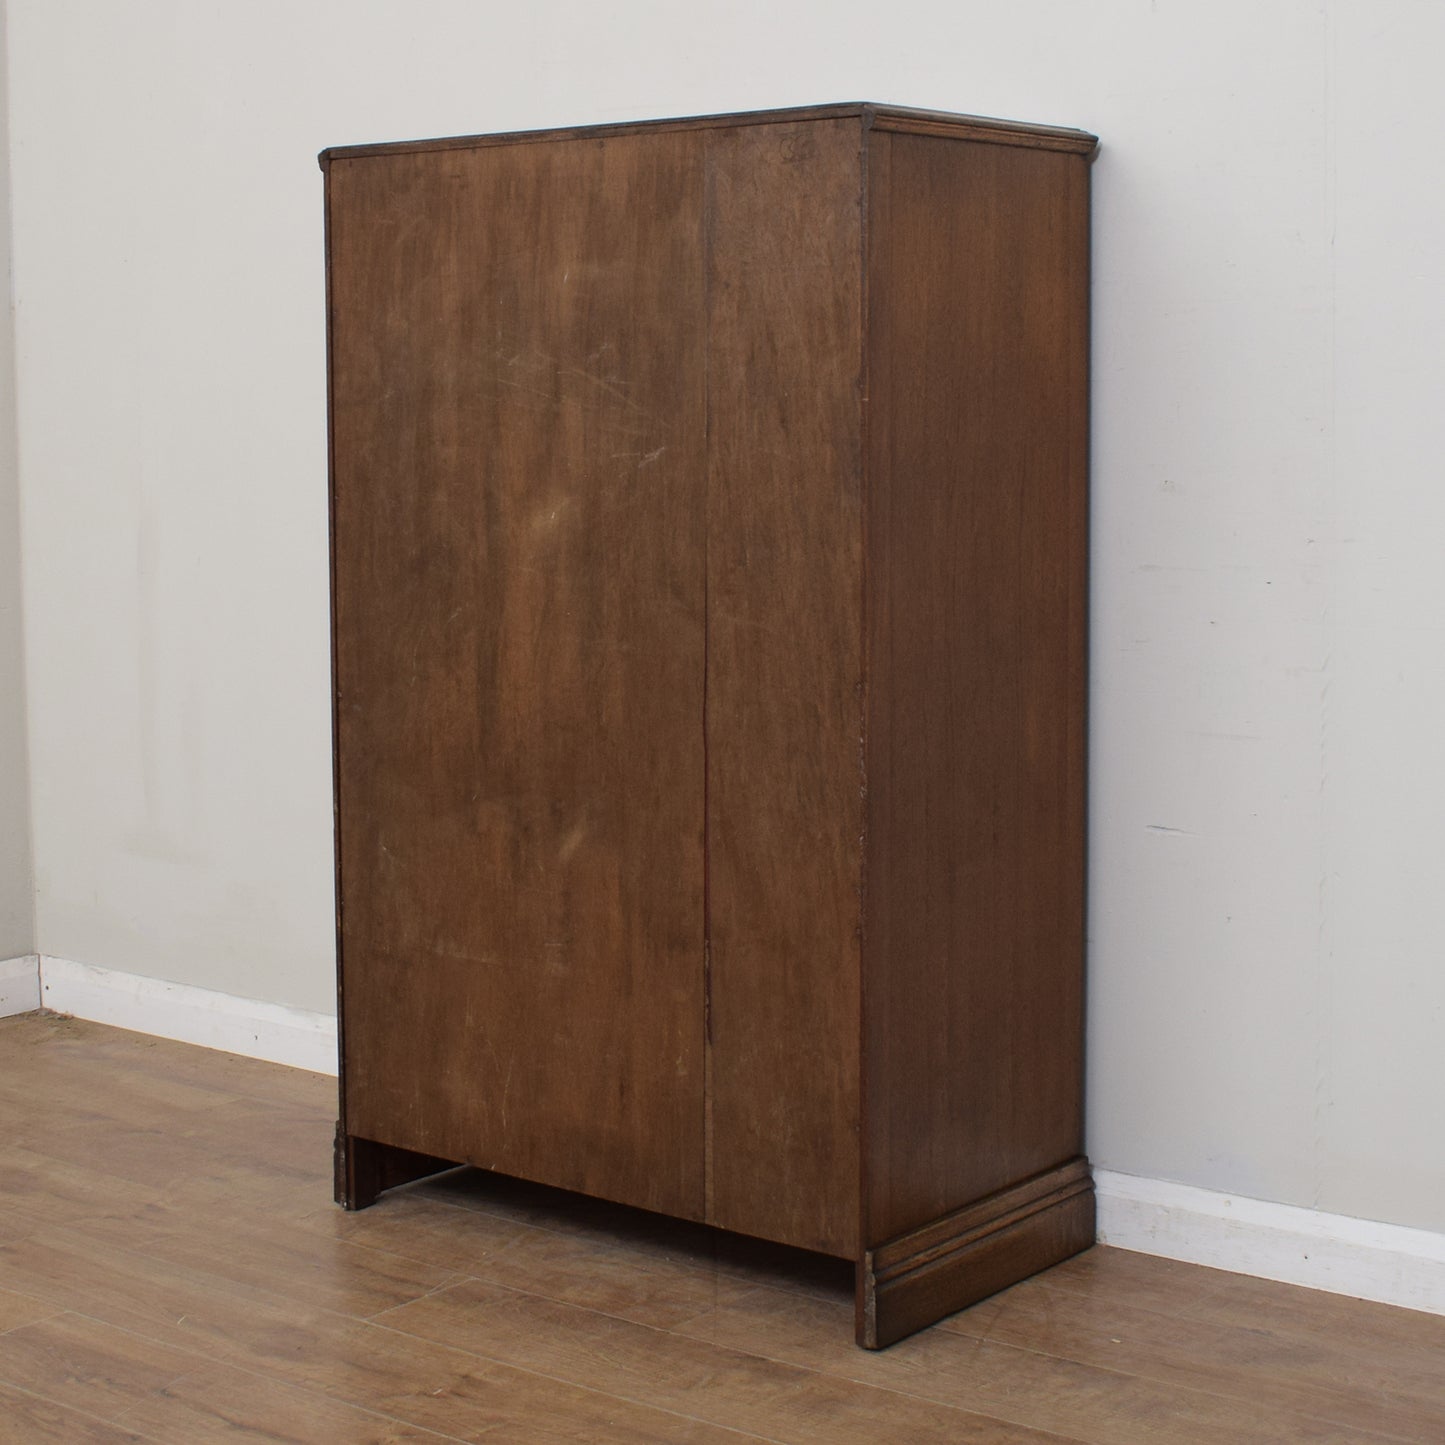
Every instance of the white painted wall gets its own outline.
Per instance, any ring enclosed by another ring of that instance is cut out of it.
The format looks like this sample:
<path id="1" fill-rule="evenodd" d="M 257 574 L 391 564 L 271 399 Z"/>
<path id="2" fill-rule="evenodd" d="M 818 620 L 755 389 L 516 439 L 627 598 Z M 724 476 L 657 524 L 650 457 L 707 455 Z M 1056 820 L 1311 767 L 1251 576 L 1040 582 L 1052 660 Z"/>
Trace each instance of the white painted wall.
<path id="1" fill-rule="evenodd" d="M 1445 568 L 1440 567 L 1445 198 L 1439 179 L 1445 8 L 1429 0 L 1079 0 L 707 3 L 199 3 L 11 0 L 13 175 L 39 946 L 45 953 L 318 1010 L 331 996 L 331 940 L 320 147 L 340 143 L 862 97 L 1084 126 L 1105 138 L 1096 172 L 1095 529 L 1090 1150 L 1103 1168 L 1445 1231 L 1445 928 L 1433 896 L 1444 798 Z"/>
<path id="2" fill-rule="evenodd" d="M 0 313 L 0 962 L 29 955 L 35 951 L 25 706 L 19 497 L 16 461 L 13 327 L 10 300 L 10 204 L 8 122 L 9 85 L 5 49 L 5 4 L 0 0 L 0 277 L 4 278 L 3 309 Z"/>

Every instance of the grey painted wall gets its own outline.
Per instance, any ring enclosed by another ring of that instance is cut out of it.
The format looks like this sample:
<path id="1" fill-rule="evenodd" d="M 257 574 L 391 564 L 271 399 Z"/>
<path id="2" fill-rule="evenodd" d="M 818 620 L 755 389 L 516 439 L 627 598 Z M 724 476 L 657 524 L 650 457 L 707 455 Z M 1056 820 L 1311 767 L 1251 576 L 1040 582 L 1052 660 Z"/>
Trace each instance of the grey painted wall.
<path id="1" fill-rule="evenodd" d="M 0 272 L 4 277 L 4 304 L 0 319 L 0 960 L 35 952 L 33 881 L 25 706 L 20 521 L 15 426 L 14 335 L 11 284 L 10 148 L 8 131 L 9 71 L 5 49 L 5 6 L 0 4 L 0 183 Z"/>

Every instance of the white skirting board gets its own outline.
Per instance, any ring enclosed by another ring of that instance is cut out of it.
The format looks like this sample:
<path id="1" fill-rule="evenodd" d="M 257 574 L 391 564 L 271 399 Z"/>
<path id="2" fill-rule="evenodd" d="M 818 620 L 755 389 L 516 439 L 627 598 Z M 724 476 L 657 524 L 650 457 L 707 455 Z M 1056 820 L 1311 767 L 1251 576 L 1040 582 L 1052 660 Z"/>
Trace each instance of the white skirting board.
<path id="1" fill-rule="evenodd" d="M 0 1018 L 36 1010 L 40 1007 L 39 957 L 34 954 L 0 960 Z"/>
<path id="2" fill-rule="evenodd" d="M 1095 1170 L 1100 1242 L 1131 1250 L 1437 1314 L 1445 1314 L 1445 1234 L 1220 1193 L 1186 1185 Z"/>
<path id="3" fill-rule="evenodd" d="M 322 1073 L 337 1073 L 337 1029 L 333 1016 L 40 955 L 40 1006 L 87 1020 Z"/>
<path id="4" fill-rule="evenodd" d="M 1095 1171 L 1100 1242 L 1121 1248 L 1445 1315 L 1445 1234 L 1368 1221 L 1099 1169 Z M 43 1007 L 85 1019 L 323 1073 L 337 1072 L 335 1017 L 40 955 L 0 961 L 0 1017 Z"/>

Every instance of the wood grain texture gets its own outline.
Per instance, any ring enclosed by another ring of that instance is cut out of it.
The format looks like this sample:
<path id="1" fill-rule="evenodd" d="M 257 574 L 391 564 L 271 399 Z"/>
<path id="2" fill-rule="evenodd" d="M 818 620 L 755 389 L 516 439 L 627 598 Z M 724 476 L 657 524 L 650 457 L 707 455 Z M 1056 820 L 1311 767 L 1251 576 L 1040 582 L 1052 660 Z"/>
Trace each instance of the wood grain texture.
<path id="1" fill-rule="evenodd" d="M 1095 1205 L 1088 1165 L 1081 1159 L 967 1207 L 866 1253 L 859 1266 L 856 1330 L 858 1344 L 871 1349 L 883 1348 L 1091 1246 L 1095 1237 Z"/>
<path id="2" fill-rule="evenodd" d="M 8 1445 L 90 1445 L 144 1445 L 145 1437 L 92 1418 L 82 1413 L 18 1388 L 0 1383 L 0 1441 Z"/>
<path id="3" fill-rule="evenodd" d="M 587 140 L 640 133 L 726 129 L 757 125 L 793 125 L 815 120 L 828 121 L 857 118 L 866 126 L 1057 149 L 1091 155 L 1099 145 L 1096 136 L 1075 129 L 876 103 L 846 102 L 828 105 L 790 107 L 771 110 L 703 115 L 574 127 L 332 147 L 322 152 L 318 159 L 324 172 L 335 160 L 401 153 L 412 154 L 435 151 L 570 140 Z"/>
<path id="4" fill-rule="evenodd" d="M 1092 156 L 1098 147 L 1098 139 L 1089 133 L 1073 129 L 1000 121 L 988 118 L 936 112 L 911 108 L 869 105 L 864 108 L 865 123 L 872 129 L 976 142 L 1055 151 Z"/>
<path id="5" fill-rule="evenodd" d="M 867 491 L 866 911 L 863 953 L 865 1236 L 872 1247 L 1078 1156 L 1082 1146 L 1082 1042 L 1088 296 L 1088 180 L 1086 156 L 875 131 L 869 145 Z"/>
<path id="6" fill-rule="evenodd" d="M 509 147 L 336 161 L 329 168 L 337 723 L 345 1133 L 695 1217 L 703 1213 L 702 1070 L 704 432 L 701 138 L 685 132 L 607 138 L 581 147 Z"/>
<path id="7" fill-rule="evenodd" d="M 861 783 L 860 127 L 853 119 L 710 131 L 707 158 L 708 273 L 707 690 L 709 934 L 711 1019 L 710 1104 L 714 1164 L 710 1221 L 739 1231 L 852 1258 L 857 1251 L 858 979 Z"/>
<path id="8" fill-rule="evenodd" d="M 503 1291 L 476 1282 L 431 1295 L 394 1313 L 395 1327 L 434 1341 L 514 1363 L 525 1356 L 548 1373 L 609 1389 L 657 1408 L 694 1412 L 708 1421 L 770 1439 L 830 1445 L 844 1437 L 951 1445 L 962 1439 L 994 1445 L 1019 1445 L 1048 1438 L 1033 1430 L 903 1396 L 871 1391 L 844 1379 L 823 1380 L 806 1370 L 673 1332 L 659 1332 L 517 1292 Z"/>
<path id="9" fill-rule="evenodd" d="M 345 1135 L 338 1124 L 334 1147 L 334 1198 L 346 1209 L 357 1210 L 369 1207 L 386 1190 L 453 1167 L 452 1162 L 393 1146 Z"/>
<path id="10" fill-rule="evenodd" d="M 0 1021 L 0 1185 L 37 1203 L 24 1237 L 0 1248 L 0 1442 L 284 1440 L 313 1445 L 355 1440 L 515 1440 L 554 1445 L 712 1445 L 761 1439 L 850 1445 L 898 1440 L 1307 1445 L 1439 1440 L 1445 1433 L 1445 1319 L 1099 1247 L 880 1353 L 859 1353 L 847 1339 L 851 1294 L 847 1265 L 572 1194 L 466 1170 L 393 1192 L 359 1215 L 332 1207 L 324 1145 L 333 1122 L 330 1080 L 98 1026 L 34 1015 Z M 92 1194 L 76 1191 L 75 1140 L 84 1139 Z"/>
<path id="11" fill-rule="evenodd" d="M 1293 1445 L 1389 1438 L 1389 1422 L 1382 1421 L 1376 1431 L 1362 1432 L 1288 1410 L 1258 1409 L 1249 1401 L 1116 1372 L 1105 1363 L 1091 1364 L 939 1329 L 928 1330 L 887 1351 L 863 1353 L 853 1347 L 846 1327 L 852 1302 L 802 1297 L 762 1286 L 739 1304 L 725 1302 L 682 1327 L 682 1332 L 716 1345 L 727 1345 L 814 1371 L 952 1406 L 982 1407 L 997 1418 L 1026 1423 L 1069 1439 L 1110 1441 L 1115 1445 Z"/>
<path id="12" fill-rule="evenodd" d="M 1372 1327 L 1373 1312 L 1360 1301 L 1340 1301 L 1359 1334 L 1353 1340 L 1341 1329 L 1321 1329 L 1308 1344 L 1301 1330 L 1279 1327 L 1269 1314 L 1251 1315 L 1248 1303 L 1256 1292 L 1272 1300 L 1281 1298 L 1276 1288 L 1258 1281 L 1214 1275 L 1218 1286 L 1190 1304 L 1166 1312 L 1136 1304 L 1125 1289 L 1058 1288 L 1046 1277 L 1025 1281 L 997 1299 L 996 1307 L 975 1327 L 966 1313 L 949 1321 L 948 1329 L 1007 1345 L 1022 1342 L 1096 1366 L 1118 1369 L 1165 1386 L 1205 1391 L 1268 1411 L 1309 1415 L 1341 1427 L 1388 1433 L 1404 1440 L 1431 1441 L 1445 1438 L 1445 1392 L 1441 1386 L 1441 1352 L 1425 1341 L 1442 1333 L 1440 1318 L 1420 1315 L 1410 1320 L 1409 1342 L 1388 1338 L 1393 1310 Z M 1227 1300 L 1238 1313 L 1229 1328 L 1221 1329 L 1211 1318 L 1210 1301 Z M 1335 1311 L 1336 1296 L 1322 1296 L 1304 1312 L 1324 1323 Z M 1300 1291 L 1282 1297 L 1294 1302 L 1311 1292 Z"/>
<path id="13" fill-rule="evenodd" d="M 858 1261 L 862 1335 L 876 1345 L 1088 1242 L 1090 1204 L 1064 1202 L 984 1237 L 952 1233 L 964 1213 L 1076 1159 L 1081 1149 L 1089 135 L 867 104 L 327 152 L 343 1109 L 337 1195 L 353 1207 L 445 1160 L 459 1160 Z M 897 1242 L 933 1227 L 948 1236 L 947 1256 L 891 1273 L 880 1261 Z"/>
<path id="14" fill-rule="evenodd" d="M 440 1445 L 450 1437 L 272 1380 L 260 1391 L 255 1377 L 239 1369 L 212 1365 L 184 1374 L 126 1412 L 121 1421 L 158 1445 L 209 1445 L 213 1442 L 263 1442 L 320 1440 L 345 1441 L 349 1445 Z"/>
<path id="15" fill-rule="evenodd" d="M 148 1339 L 69 1313 L 52 1322 L 0 1338 L 0 1376 L 77 1411 L 141 1432 L 141 1439 L 185 1445 L 212 1440 L 244 1438 L 267 1440 L 330 1438 L 372 1443 L 435 1440 L 447 1438 L 342 1402 L 321 1398 L 272 1379 L 260 1390 L 255 1376 L 230 1366 L 218 1366 L 197 1355 L 164 1349 Z M 33 1439 L 27 1432 L 10 1436 L 0 1422 L 0 1439 Z"/>
<path id="16" fill-rule="evenodd" d="M 55 1307 L 39 1300 L 5 1290 L 0 1290 L 0 1334 L 49 1318 L 58 1312 Z"/>

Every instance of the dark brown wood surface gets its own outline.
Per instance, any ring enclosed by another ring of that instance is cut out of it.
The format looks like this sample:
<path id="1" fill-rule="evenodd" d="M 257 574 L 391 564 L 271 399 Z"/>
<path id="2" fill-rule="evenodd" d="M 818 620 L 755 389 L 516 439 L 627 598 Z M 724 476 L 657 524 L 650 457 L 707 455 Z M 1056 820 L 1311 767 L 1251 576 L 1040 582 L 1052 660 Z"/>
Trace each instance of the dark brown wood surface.
<path id="1" fill-rule="evenodd" d="M 1081 1162 L 1089 152 L 1085 134 L 870 105 L 328 152 L 343 1093 L 340 1193 L 353 1206 L 438 1161 L 456 1160 L 857 1260 L 864 1338 L 875 1345 L 1090 1240 L 1088 1183 L 1015 1219 L 1016 1191 Z"/>
<path id="2" fill-rule="evenodd" d="M 1088 163 L 1085 155 L 875 131 L 870 141 L 867 559 L 867 822 L 864 943 L 865 1243 L 874 1246 L 1061 1163 L 1081 1153 L 1087 425 Z"/>
<path id="3" fill-rule="evenodd" d="M 867 1348 L 880 1349 L 1093 1245 L 1095 1237 L 1095 1203 L 1091 1172 L 1086 1160 L 1080 1158 L 990 1196 L 865 1253 L 859 1263 L 855 1321 L 857 1342 Z"/>
<path id="4" fill-rule="evenodd" d="M 703 1213 L 703 884 L 704 328 L 701 135 L 651 132 L 568 147 L 510 147 L 334 160 L 329 168 L 337 721 L 345 1133 L 688 1216 Z"/>
<path id="5" fill-rule="evenodd" d="M 719 129 L 732 130 L 742 126 L 789 124 L 857 118 L 864 127 L 1060 150 L 1089 155 L 1098 147 L 1097 137 L 1077 129 L 869 102 L 843 102 L 832 104 L 589 125 L 332 147 L 318 157 L 324 170 L 333 160 L 399 153 L 411 153 L 533 143 L 588 142 L 617 135 Z"/>
<path id="6" fill-rule="evenodd" d="M 711 983 L 711 1221 L 744 1232 L 853 1258 L 857 1250 L 858 964 L 861 805 L 860 125 L 846 118 L 710 131 L 708 154 L 708 610 L 707 677 L 709 920 Z"/>
<path id="7" fill-rule="evenodd" d="M 380 1144 L 368 1139 L 346 1135 L 338 1122 L 334 1146 L 334 1200 L 346 1209 L 358 1210 L 370 1207 L 384 1191 L 454 1168 L 454 1161 L 417 1153 L 394 1145 Z"/>

